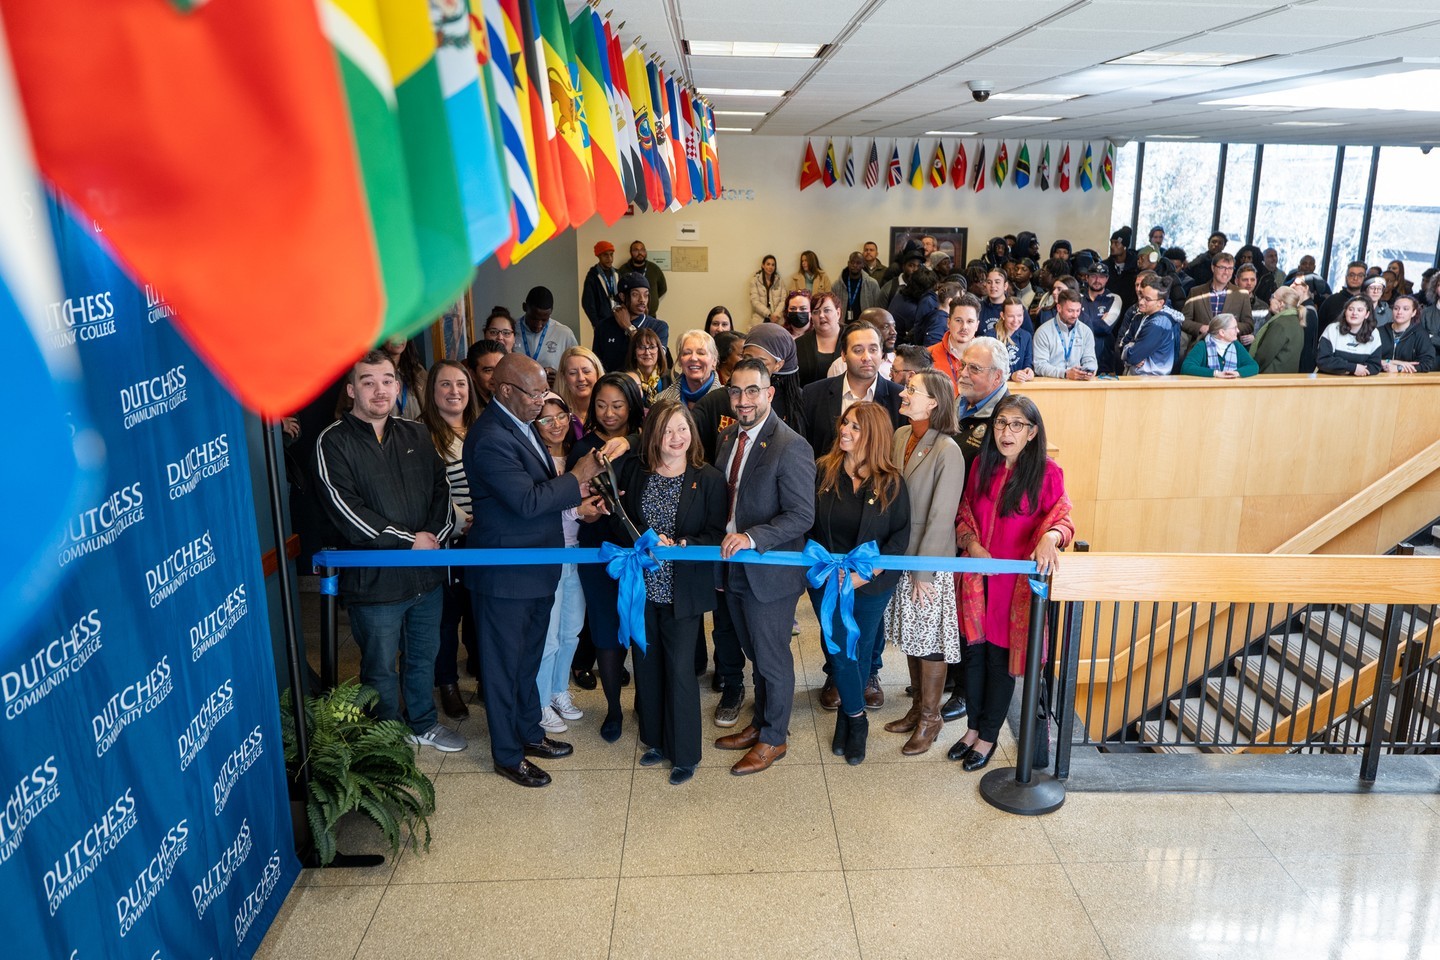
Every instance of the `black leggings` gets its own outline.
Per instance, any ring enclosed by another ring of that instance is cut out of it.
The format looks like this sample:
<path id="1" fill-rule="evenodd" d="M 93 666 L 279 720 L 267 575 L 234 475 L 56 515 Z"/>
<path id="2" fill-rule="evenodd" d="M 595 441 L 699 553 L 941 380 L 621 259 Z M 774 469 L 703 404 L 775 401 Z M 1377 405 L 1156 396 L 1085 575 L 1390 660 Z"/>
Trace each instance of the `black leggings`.
<path id="1" fill-rule="evenodd" d="M 975 644 L 964 644 L 962 658 L 969 730 L 976 730 L 980 739 L 991 743 L 995 742 L 1005 721 L 1016 684 L 1016 678 L 1009 674 L 1009 649 L 986 642 Z"/>

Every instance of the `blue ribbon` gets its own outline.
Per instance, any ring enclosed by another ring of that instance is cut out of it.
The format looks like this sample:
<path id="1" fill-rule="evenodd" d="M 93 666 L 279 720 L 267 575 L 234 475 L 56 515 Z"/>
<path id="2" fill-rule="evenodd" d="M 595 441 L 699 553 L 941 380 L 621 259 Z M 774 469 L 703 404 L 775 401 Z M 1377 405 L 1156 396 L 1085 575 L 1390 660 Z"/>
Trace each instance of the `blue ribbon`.
<path id="1" fill-rule="evenodd" d="M 653 529 L 648 529 L 631 549 L 608 542 L 603 543 L 599 549 L 599 560 L 606 564 L 606 573 L 618 582 L 619 639 L 628 643 L 632 638 L 643 654 L 647 648 L 645 621 L 646 587 L 643 573 L 660 569 L 660 564 L 650 551 L 658 546 L 658 536 Z"/>
<path id="2" fill-rule="evenodd" d="M 813 541 L 807 541 L 801 555 L 813 563 L 807 573 L 807 578 L 814 588 L 824 588 L 820 614 L 822 637 L 827 650 L 834 656 L 841 652 L 832 637 L 832 625 L 837 606 L 846 632 L 845 657 L 855 660 L 860 628 L 854 617 L 854 587 L 849 574 L 854 573 L 866 581 L 873 579 L 874 562 L 880 558 L 877 542 L 872 540 L 858 546 L 843 556 L 834 554 Z"/>
<path id="3" fill-rule="evenodd" d="M 338 596 L 339 590 L 339 574 L 320 578 L 320 594 L 327 596 Z"/>

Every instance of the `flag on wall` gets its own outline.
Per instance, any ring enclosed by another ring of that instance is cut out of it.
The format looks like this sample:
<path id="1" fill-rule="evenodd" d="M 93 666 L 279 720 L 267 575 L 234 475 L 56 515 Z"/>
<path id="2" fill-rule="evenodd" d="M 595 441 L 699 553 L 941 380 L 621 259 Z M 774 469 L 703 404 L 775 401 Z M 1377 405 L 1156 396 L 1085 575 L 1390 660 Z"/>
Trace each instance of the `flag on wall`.
<path id="1" fill-rule="evenodd" d="M 1070 169 L 1071 164 L 1070 147 L 1068 141 L 1064 147 L 1062 155 L 1060 159 L 1058 172 L 1059 186 L 1061 192 L 1068 192 L 1071 184 Z"/>
<path id="2" fill-rule="evenodd" d="M 1082 191 L 1088 192 L 1093 186 L 1093 180 L 1092 173 L 1093 165 L 1091 144 L 1087 142 L 1085 146 L 1085 150 L 1079 165 L 1077 180 Z"/>
<path id="3" fill-rule="evenodd" d="M 540 224 L 530 237 L 513 245 L 508 253 L 511 262 L 517 262 L 569 226 L 569 216 L 562 178 L 552 112 L 547 95 L 543 91 L 545 67 L 540 49 L 537 25 L 530 7 L 521 5 L 520 0 L 499 0 L 507 25 L 507 42 L 513 37 L 515 45 L 510 48 L 510 55 L 528 107 L 526 113 L 530 139 L 533 145 L 536 192 L 541 212 Z"/>
<path id="4" fill-rule="evenodd" d="M 1047 191 L 1050 187 L 1050 146 L 1047 140 L 1043 149 L 1040 162 L 1039 173 L 1039 186 L 1042 191 Z"/>
<path id="5" fill-rule="evenodd" d="M 943 186 L 947 179 L 948 167 L 943 148 L 943 141 L 937 141 L 934 156 L 931 163 L 930 178 L 931 186 L 937 188 Z"/>
<path id="6" fill-rule="evenodd" d="M 667 169 L 661 159 L 654 132 L 649 78 L 644 56 L 633 41 L 624 56 L 625 71 L 635 119 L 634 124 L 644 167 L 649 209 L 657 211 L 667 209 L 671 201 Z"/>
<path id="7" fill-rule="evenodd" d="M 807 139 L 805 151 L 800 172 L 800 189 L 802 190 L 822 180 L 819 162 L 815 154 L 812 143 Z"/>
<path id="8" fill-rule="evenodd" d="M 1014 175 L 1014 182 L 1017 188 L 1023 188 L 1030 183 L 1030 160 L 1027 142 L 1022 141 L 1017 157 Z"/>
<path id="9" fill-rule="evenodd" d="M 709 199 L 719 198 L 722 187 L 718 154 L 718 141 L 713 108 L 702 100 L 702 139 L 701 143 L 702 163 L 706 184 L 706 191 Z"/>
<path id="10" fill-rule="evenodd" d="M 967 168 L 967 157 L 963 143 L 957 143 L 951 170 L 951 179 L 953 187 L 958 190 L 966 186 Z"/>
<path id="11" fill-rule="evenodd" d="M 892 155 L 888 166 L 887 189 L 894 187 L 898 187 L 903 181 L 903 171 L 900 158 L 898 151 L 898 141 L 892 146 Z"/>
<path id="12" fill-rule="evenodd" d="M 691 194 L 695 202 L 703 202 L 709 199 L 705 184 L 701 160 L 701 129 L 695 109 L 695 99 L 690 89 L 681 87 L 680 92 L 680 111 L 687 168 L 689 174 Z"/>
<path id="13" fill-rule="evenodd" d="M 821 175 L 823 185 L 827 188 L 831 187 L 837 180 L 836 160 L 832 140 L 827 141 Z"/>
<path id="14" fill-rule="evenodd" d="M 1107 142 L 1102 157 L 1101 163 L 1100 182 L 1102 188 L 1107 191 L 1111 191 L 1113 187 L 1115 148 L 1113 142 Z"/>
<path id="15" fill-rule="evenodd" d="M 670 141 L 668 112 L 664 94 L 664 86 L 657 63 L 652 60 L 645 61 L 641 54 L 646 79 L 645 84 L 648 96 L 648 114 L 653 144 L 653 152 L 664 193 L 664 203 L 656 209 L 674 209 L 676 203 L 675 186 L 674 154 Z"/>
<path id="16" fill-rule="evenodd" d="M 855 170 L 853 150 L 853 140 L 847 143 L 846 154 L 843 169 L 843 179 L 846 186 L 853 187 L 855 183 Z"/>
<path id="17" fill-rule="evenodd" d="M 982 141 L 979 146 L 975 163 L 975 173 L 972 185 L 974 191 L 978 193 L 984 189 L 988 173 L 986 167 L 984 142 Z"/>
<path id="18" fill-rule="evenodd" d="M 590 137 L 583 99 L 579 89 L 578 65 L 572 53 L 570 37 L 562 0 L 533 0 L 536 31 L 537 86 L 542 92 L 542 101 L 547 111 L 547 131 L 555 145 L 559 176 L 565 194 L 569 226 L 578 228 L 595 213 L 594 177 L 590 152 Z"/>
<path id="19" fill-rule="evenodd" d="M 626 183 L 628 199 L 643 211 L 649 208 L 645 165 L 639 142 L 625 61 L 617 35 L 606 21 L 604 27 L 608 65 L 609 99 L 617 133 L 617 145 L 621 147 L 622 164 L 628 169 Z M 488 4 L 494 0 L 484 0 Z"/>
<path id="20" fill-rule="evenodd" d="M 996 153 L 992 172 L 995 184 L 997 188 L 1003 187 L 1009 170 L 1008 151 L 1006 142 L 1002 140 Z"/>
<path id="21" fill-rule="evenodd" d="M 667 112 L 674 171 L 674 209 L 690 203 L 694 199 L 688 168 L 678 88 L 673 76 L 667 76 L 661 69 L 659 75 L 663 86 Z"/>
<path id="22" fill-rule="evenodd" d="M 908 182 L 915 190 L 923 189 L 924 175 L 918 140 L 912 145 L 912 155 Z"/>
<path id="23" fill-rule="evenodd" d="M 569 25 L 573 51 L 578 69 L 578 88 L 582 101 L 590 142 L 590 154 L 596 210 L 608 226 L 616 223 L 628 209 L 629 200 L 625 190 L 614 125 L 609 105 L 601 47 L 603 36 L 596 22 L 600 16 L 588 5 L 581 8 Z"/>
<path id="24" fill-rule="evenodd" d="M 880 168 L 876 141 L 872 139 L 863 180 L 864 186 L 868 189 L 874 188 L 879 182 Z"/>

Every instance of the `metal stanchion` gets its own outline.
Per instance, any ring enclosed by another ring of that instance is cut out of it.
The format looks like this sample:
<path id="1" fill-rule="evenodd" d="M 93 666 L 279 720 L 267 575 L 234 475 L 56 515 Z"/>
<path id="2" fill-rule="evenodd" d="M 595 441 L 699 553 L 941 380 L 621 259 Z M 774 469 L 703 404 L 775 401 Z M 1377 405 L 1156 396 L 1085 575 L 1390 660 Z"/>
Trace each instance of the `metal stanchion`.
<path id="1" fill-rule="evenodd" d="M 327 690 L 333 689 L 338 683 L 338 639 L 337 594 L 329 589 L 327 585 L 334 582 L 337 572 L 335 568 L 326 566 L 320 569 L 322 585 L 320 619 L 321 637 L 321 679 L 322 687 Z"/>
<path id="2" fill-rule="evenodd" d="M 980 787 L 981 796 L 994 807 L 1010 813 L 1032 816 L 1053 812 L 1063 804 L 1065 797 L 1065 785 L 1050 774 L 1033 770 L 1034 749 L 1038 733 L 1037 718 L 1048 603 L 1048 579 L 1045 594 L 1032 593 L 1031 600 L 1026 664 L 1023 682 L 1021 719 L 1016 767 L 995 769 L 982 777 Z"/>

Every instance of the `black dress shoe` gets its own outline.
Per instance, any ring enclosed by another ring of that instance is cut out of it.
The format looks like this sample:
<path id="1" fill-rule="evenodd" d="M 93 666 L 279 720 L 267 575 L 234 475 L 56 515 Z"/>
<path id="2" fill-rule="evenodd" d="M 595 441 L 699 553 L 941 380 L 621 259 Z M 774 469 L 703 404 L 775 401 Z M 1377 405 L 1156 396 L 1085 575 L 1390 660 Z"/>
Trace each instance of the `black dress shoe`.
<path id="1" fill-rule="evenodd" d="M 574 751 L 571 744 L 546 737 L 539 743 L 525 745 L 523 749 L 526 755 L 551 759 L 557 759 L 571 755 Z"/>
<path id="2" fill-rule="evenodd" d="M 439 688 L 441 707 L 446 716 L 452 719 L 463 719 L 469 716 L 468 708 L 464 702 L 458 684 L 451 683 L 442 685 Z"/>
<path id="3" fill-rule="evenodd" d="M 694 766 L 674 766 L 669 776 L 669 783 L 672 785 L 681 785 L 692 779 L 695 771 Z"/>
<path id="4" fill-rule="evenodd" d="M 600 727 L 600 735 L 606 742 L 613 743 L 619 740 L 623 729 L 622 716 L 618 711 L 613 714 L 607 714 Z"/>
<path id="5" fill-rule="evenodd" d="M 496 773 L 516 784 L 524 787 L 537 788 L 546 786 L 551 783 L 551 777 L 542 769 L 526 760 L 522 760 L 518 766 L 513 768 L 500 766 L 495 767 Z"/>
<path id="6" fill-rule="evenodd" d="M 626 668 L 622 667 L 621 676 L 621 687 L 629 686 L 632 679 L 630 671 Z"/>
<path id="7" fill-rule="evenodd" d="M 638 764 L 645 767 L 657 765 L 664 760 L 664 754 L 658 748 L 649 748 L 639 759 Z"/>
<path id="8" fill-rule="evenodd" d="M 965 716 L 967 712 L 967 705 L 963 696 L 958 689 L 942 704 L 940 712 L 943 720 L 949 722 Z"/>
<path id="9" fill-rule="evenodd" d="M 980 770 L 986 766 L 996 751 L 999 742 L 993 744 L 983 755 L 972 747 L 965 755 L 962 765 L 964 770 L 971 772 Z"/>
<path id="10" fill-rule="evenodd" d="M 972 744 L 965 742 L 963 738 L 955 743 L 947 752 L 947 758 L 950 760 L 961 760 L 972 750 Z"/>
<path id="11" fill-rule="evenodd" d="M 586 669 L 584 670 L 572 670 L 572 678 L 578 687 L 587 690 L 594 690 L 597 685 L 597 680 L 594 674 L 591 670 Z"/>

